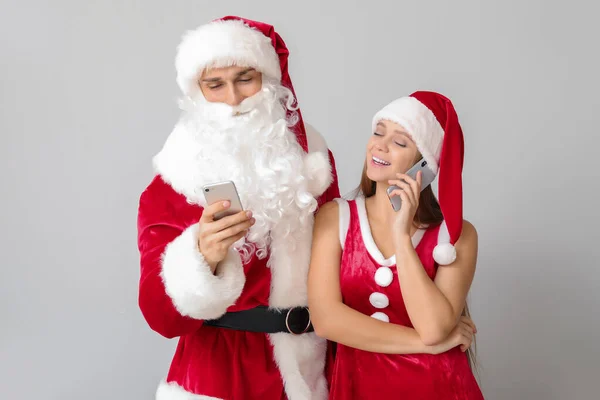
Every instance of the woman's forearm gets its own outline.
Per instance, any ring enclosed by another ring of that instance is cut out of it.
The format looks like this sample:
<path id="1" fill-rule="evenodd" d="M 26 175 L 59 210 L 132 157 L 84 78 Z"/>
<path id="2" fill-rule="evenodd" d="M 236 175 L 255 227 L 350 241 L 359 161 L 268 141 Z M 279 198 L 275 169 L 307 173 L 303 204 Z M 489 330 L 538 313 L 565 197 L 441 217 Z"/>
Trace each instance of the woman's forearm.
<path id="1" fill-rule="evenodd" d="M 399 354 L 434 353 L 434 346 L 426 346 L 420 338 L 416 330 L 404 326 L 383 322 L 359 312 L 341 303 L 337 303 L 320 310 L 311 310 L 311 314 L 315 314 L 313 324 L 318 335 L 344 345 L 366 351 L 390 354 Z"/>
<path id="2" fill-rule="evenodd" d="M 457 322 L 454 311 L 450 302 L 426 273 L 417 254 L 408 238 L 406 242 L 397 244 L 396 249 L 397 268 L 403 299 L 412 323 L 424 343 L 431 345 L 435 344 L 446 338 Z"/>

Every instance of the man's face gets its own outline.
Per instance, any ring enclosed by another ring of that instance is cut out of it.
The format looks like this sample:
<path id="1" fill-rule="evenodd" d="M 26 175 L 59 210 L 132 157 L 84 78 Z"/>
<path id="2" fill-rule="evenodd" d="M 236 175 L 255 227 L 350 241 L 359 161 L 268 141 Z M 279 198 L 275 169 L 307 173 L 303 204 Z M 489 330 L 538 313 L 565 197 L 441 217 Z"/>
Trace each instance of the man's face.
<path id="1" fill-rule="evenodd" d="M 198 83 L 205 99 L 209 102 L 218 103 L 224 103 L 230 106 L 237 106 L 245 99 L 250 97 L 259 92 L 262 86 L 262 74 L 253 68 L 246 67 L 230 66 L 232 67 L 206 69 L 199 79 Z"/>

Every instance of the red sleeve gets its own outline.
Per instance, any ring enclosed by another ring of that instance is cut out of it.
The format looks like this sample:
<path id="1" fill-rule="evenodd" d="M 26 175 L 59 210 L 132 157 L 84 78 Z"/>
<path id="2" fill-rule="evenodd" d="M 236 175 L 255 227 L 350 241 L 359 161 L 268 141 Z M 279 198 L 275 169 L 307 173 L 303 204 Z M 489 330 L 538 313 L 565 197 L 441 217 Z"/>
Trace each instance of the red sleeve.
<path id="1" fill-rule="evenodd" d="M 169 213 L 167 200 L 157 194 L 150 187 L 141 195 L 138 212 L 138 246 L 140 254 L 140 261 L 141 273 L 139 285 L 139 306 L 146 321 L 153 330 L 168 338 L 186 335 L 197 330 L 201 326 L 202 321 L 182 315 L 175 307 L 171 298 L 167 295 L 161 274 L 162 266 L 161 259 L 167 245 L 183 233 L 183 228 L 174 223 L 167 223 L 173 219 Z"/>
<path id="2" fill-rule="evenodd" d="M 197 330 L 204 320 L 216 319 L 226 313 L 228 308 L 235 304 L 242 292 L 245 284 L 245 274 L 239 253 L 233 248 L 229 250 L 224 260 L 219 263 L 214 273 L 198 249 L 197 236 L 199 227 L 198 221 L 202 213 L 202 208 L 187 203 L 185 197 L 177 193 L 160 178 L 156 178 L 140 197 L 138 219 L 138 245 L 141 257 L 141 274 L 139 294 L 139 303 L 143 314 L 152 329 L 167 337 L 181 336 Z"/>

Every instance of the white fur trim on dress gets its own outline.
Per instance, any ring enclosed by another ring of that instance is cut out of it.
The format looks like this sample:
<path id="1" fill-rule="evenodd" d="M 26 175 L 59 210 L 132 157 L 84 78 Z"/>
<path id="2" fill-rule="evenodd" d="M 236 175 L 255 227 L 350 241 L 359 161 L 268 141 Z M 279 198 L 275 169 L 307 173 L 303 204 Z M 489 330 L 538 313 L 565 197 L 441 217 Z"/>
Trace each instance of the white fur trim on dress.
<path id="1" fill-rule="evenodd" d="M 218 398 L 208 396 L 200 395 L 193 394 L 185 390 L 180 386 L 174 383 L 168 383 L 164 381 L 160 384 L 156 394 L 156 400 L 223 400 Z"/>
<path id="2" fill-rule="evenodd" d="M 161 276 L 162 276 L 166 291 L 176 308 L 182 315 L 205 320 L 220 318 L 241 295 L 245 282 L 245 277 L 240 256 L 236 250 L 230 249 L 225 259 L 218 264 L 215 274 L 212 273 L 203 256 L 198 249 L 196 236 L 199 225 L 194 224 L 167 246 L 163 255 Z"/>
<path id="3" fill-rule="evenodd" d="M 219 68 L 232 66 L 253 67 L 267 76 L 280 81 L 281 77 L 281 70 L 279 59 L 270 39 L 259 31 L 250 27 L 240 20 L 231 20 L 225 21 L 219 20 L 201 26 L 185 33 L 178 48 L 175 63 L 177 74 L 177 83 L 184 94 L 188 95 L 199 92 L 197 80 L 202 71 L 207 67 Z"/>
<path id="4" fill-rule="evenodd" d="M 363 240 L 363 242 L 369 254 L 380 266 L 389 267 L 396 265 L 396 258 L 395 254 L 386 259 L 377 246 L 372 235 L 372 233 L 367 214 L 364 195 L 361 195 L 356 197 L 355 201 L 356 203 L 361 233 Z M 426 229 L 417 229 L 411 238 L 412 246 L 416 248 L 424 236 Z"/>
<path id="5" fill-rule="evenodd" d="M 350 222 L 350 211 L 348 202 L 345 199 L 337 198 L 333 200 L 335 200 L 338 205 L 339 222 L 338 226 L 339 232 L 339 236 L 340 244 L 343 251 L 345 244 Z"/>
<path id="6" fill-rule="evenodd" d="M 324 373 L 326 350 L 326 341 L 313 332 L 300 335 L 294 335 L 287 333 L 279 333 L 269 335 L 274 348 L 274 357 L 281 373 L 287 395 L 290 400 L 325 400 L 328 396 L 327 382 Z M 307 284 L 314 218 L 310 216 L 306 221 L 299 221 L 299 227 L 291 234 L 277 231 L 277 226 L 272 232 L 271 254 L 269 261 L 272 276 L 269 304 L 271 308 L 281 309 L 299 306 L 307 306 Z"/>
<path id="7" fill-rule="evenodd" d="M 432 111 L 417 99 L 413 97 L 403 97 L 394 101 L 387 105 L 374 116 L 372 123 L 373 130 L 375 130 L 377 123 L 383 120 L 389 120 L 402 126 L 411 136 L 415 142 L 419 150 L 427 162 L 430 169 L 437 174 L 443 141 L 444 131 L 442 127 Z"/>

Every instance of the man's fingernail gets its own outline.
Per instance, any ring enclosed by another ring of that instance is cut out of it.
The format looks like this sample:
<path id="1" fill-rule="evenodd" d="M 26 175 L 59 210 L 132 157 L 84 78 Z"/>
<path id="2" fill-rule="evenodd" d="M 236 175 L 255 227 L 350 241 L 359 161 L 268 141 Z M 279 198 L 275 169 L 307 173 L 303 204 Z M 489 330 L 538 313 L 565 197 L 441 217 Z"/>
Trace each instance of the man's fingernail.
<path id="1" fill-rule="evenodd" d="M 246 214 L 248 218 L 252 217 L 252 212 L 251 211 L 247 211 Z"/>
<path id="2" fill-rule="evenodd" d="M 230 202 L 226 201 L 224 202 L 223 203 L 224 208 L 225 207 L 229 207 L 229 203 Z"/>

